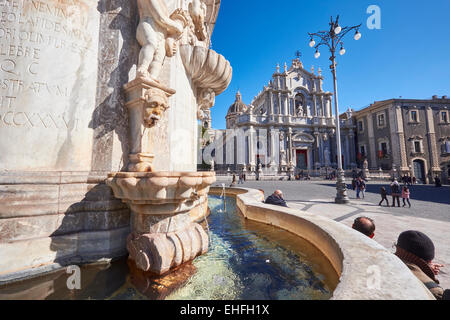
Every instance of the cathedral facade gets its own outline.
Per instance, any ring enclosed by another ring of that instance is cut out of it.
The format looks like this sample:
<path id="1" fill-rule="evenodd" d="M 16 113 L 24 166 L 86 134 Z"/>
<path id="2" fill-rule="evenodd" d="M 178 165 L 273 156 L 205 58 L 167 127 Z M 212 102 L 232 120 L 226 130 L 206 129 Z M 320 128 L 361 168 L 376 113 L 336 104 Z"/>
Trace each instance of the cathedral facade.
<path id="1" fill-rule="evenodd" d="M 244 104 L 240 93 L 236 93 L 236 100 L 229 108 L 226 118 L 226 130 L 215 130 L 213 140 L 216 141 L 214 162 L 216 170 L 262 172 L 280 175 L 296 174 L 303 171 L 326 169 L 336 167 L 337 160 L 336 145 L 336 125 L 332 110 L 332 93 L 323 91 L 323 77 L 320 69 L 315 73 L 312 67 L 310 72 L 304 69 L 302 62 L 298 59 L 294 59 L 289 69 L 285 63 L 283 72 L 278 65 L 270 81 L 249 105 Z M 355 146 L 354 127 L 350 110 L 345 117 L 341 117 L 341 136 L 343 160 L 343 165 L 345 169 L 355 168 Z M 223 150 L 219 150 L 219 145 L 223 145 Z"/>

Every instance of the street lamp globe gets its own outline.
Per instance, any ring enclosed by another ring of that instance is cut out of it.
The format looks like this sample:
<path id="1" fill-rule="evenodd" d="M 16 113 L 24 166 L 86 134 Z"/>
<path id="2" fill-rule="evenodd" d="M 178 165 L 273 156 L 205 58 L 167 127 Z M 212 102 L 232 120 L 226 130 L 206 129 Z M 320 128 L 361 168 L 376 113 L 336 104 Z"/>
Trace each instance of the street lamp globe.
<path id="1" fill-rule="evenodd" d="M 341 56 L 345 54 L 346 52 L 345 48 L 341 47 L 340 51 L 339 52 L 339 53 Z"/>
<path id="2" fill-rule="evenodd" d="M 312 37 L 309 43 L 309 46 L 312 47 L 314 47 L 316 43 L 315 42 L 313 38 Z"/>
<path id="3" fill-rule="evenodd" d="M 334 30 L 334 31 L 336 35 L 340 33 L 342 30 L 342 29 L 338 24 L 337 26 Z"/>
<path id="4" fill-rule="evenodd" d="M 320 56 L 320 52 L 317 50 L 319 49 L 317 49 L 314 55 L 314 56 L 317 60 Z"/>
<path id="5" fill-rule="evenodd" d="M 355 41 L 356 40 L 359 40 L 361 37 L 361 33 L 357 30 L 354 36 Z"/>

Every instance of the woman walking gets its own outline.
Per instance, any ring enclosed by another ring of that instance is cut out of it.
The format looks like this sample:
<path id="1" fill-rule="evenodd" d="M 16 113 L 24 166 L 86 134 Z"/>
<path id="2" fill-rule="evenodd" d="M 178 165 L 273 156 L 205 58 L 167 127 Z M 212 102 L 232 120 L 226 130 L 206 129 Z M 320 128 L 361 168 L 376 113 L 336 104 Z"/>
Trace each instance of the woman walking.
<path id="1" fill-rule="evenodd" d="M 403 207 L 407 206 L 406 205 L 405 200 L 408 202 L 409 208 L 411 207 L 410 198 L 409 200 L 410 196 L 410 192 L 408 187 L 406 186 L 404 186 L 402 190 L 402 195 Z"/>

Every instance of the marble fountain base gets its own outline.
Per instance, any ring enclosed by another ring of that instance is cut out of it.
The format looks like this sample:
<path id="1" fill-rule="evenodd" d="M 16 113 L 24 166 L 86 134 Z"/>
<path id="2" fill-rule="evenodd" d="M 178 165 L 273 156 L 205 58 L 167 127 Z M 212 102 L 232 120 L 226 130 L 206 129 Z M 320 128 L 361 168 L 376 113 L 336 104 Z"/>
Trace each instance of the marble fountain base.
<path id="1" fill-rule="evenodd" d="M 130 207 L 132 214 L 131 227 L 132 231 L 127 240 L 127 247 L 129 256 L 140 270 L 158 275 L 162 275 L 208 251 L 209 238 L 203 227 L 194 221 L 207 215 L 207 197 L 210 185 L 216 181 L 215 172 L 120 172 L 110 174 L 106 182 L 113 190 L 115 197 L 120 199 Z"/>

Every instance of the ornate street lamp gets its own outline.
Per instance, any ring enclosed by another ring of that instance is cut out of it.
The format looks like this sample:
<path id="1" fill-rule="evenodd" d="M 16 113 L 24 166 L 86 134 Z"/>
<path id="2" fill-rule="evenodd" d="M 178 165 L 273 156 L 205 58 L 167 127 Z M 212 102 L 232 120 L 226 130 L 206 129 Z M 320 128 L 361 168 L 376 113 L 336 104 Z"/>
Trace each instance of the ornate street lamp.
<path id="1" fill-rule="evenodd" d="M 335 55 L 338 45 L 340 45 L 339 55 L 344 55 L 346 51 L 343 46 L 342 40 L 345 35 L 352 30 L 357 30 L 353 38 L 358 41 L 361 37 L 361 33 L 358 31 L 362 24 L 351 27 L 341 27 L 339 24 L 339 14 L 334 22 L 331 16 L 330 31 L 320 31 L 316 33 L 308 33 L 310 37 L 309 46 L 316 48 L 315 59 L 320 57 L 319 47 L 325 44 L 329 48 L 331 55 L 330 60 L 332 63 L 330 67 L 333 75 L 334 85 L 334 92 L 335 110 L 336 124 L 337 156 L 338 165 L 336 186 L 337 192 L 335 202 L 341 204 L 349 203 L 349 199 L 347 195 L 347 190 L 345 182 L 344 171 L 342 167 L 342 155 L 341 146 L 340 127 L 338 103 L 336 72 L 336 68 Z M 318 38 L 320 41 L 316 44 L 314 38 Z"/>

